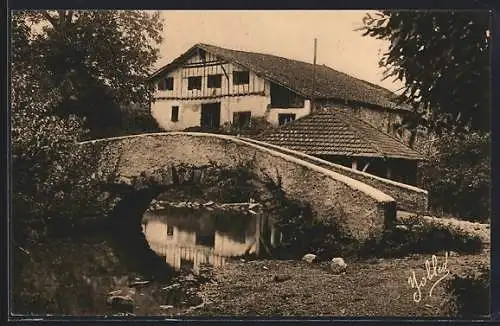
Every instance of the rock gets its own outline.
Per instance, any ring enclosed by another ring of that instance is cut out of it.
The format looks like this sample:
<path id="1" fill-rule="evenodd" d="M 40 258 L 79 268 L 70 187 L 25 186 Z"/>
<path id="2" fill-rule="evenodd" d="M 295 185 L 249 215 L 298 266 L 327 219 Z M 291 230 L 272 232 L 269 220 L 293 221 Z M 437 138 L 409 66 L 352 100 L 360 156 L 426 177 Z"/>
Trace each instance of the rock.
<path id="1" fill-rule="evenodd" d="M 208 206 L 211 206 L 215 204 L 213 201 L 209 201 L 205 203 L 202 205 L 206 207 Z"/>
<path id="2" fill-rule="evenodd" d="M 253 202 L 249 203 L 248 208 L 249 209 L 251 210 L 252 209 L 261 205 L 258 203 L 251 203 Z"/>
<path id="3" fill-rule="evenodd" d="M 127 312 L 132 313 L 134 309 L 134 301 L 133 296 L 135 293 L 135 289 L 127 288 L 118 290 L 109 293 L 106 301 L 111 307 L 114 311 L 123 312 Z"/>
<path id="4" fill-rule="evenodd" d="M 448 254 L 450 257 L 456 257 L 460 255 L 456 252 L 454 251 L 449 251 Z"/>
<path id="5" fill-rule="evenodd" d="M 160 305 L 159 308 L 162 309 L 169 309 L 173 308 L 173 305 Z"/>
<path id="6" fill-rule="evenodd" d="M 196 279 L 194 275 L 192 274 L 188 274 L 184 279 L 187 281 L 195 281 Z"/>
<path id="7" fill-rule="evenodd" d="M 307 262 L 308 263 L 318 262 L 317 261 L 317 256 L 313 254 L 307 254 L 303 256 L 302 260 Z"/>
<path id="8" fill-rule="evenodd" d="M 137 316 L 133 313 L 127 312 L 119 312 L 112 315 L 114 316 L 125 317 L 130 316 L 132 317 Z"/>
<path id="9" fill-rule="evenodd" d="M 162 288 L 162 290 L 170 290 L 172 289 L 181 287 L 180 283 L 174 283 L 170 285 Z"/>
<path id="10" fill-rule="evenodd" d="M 146 285 L 150 283 L 150 281 L 144 280 L 140 281 L 136 280 L 137 281 L 134 281 L 130 283 L 130 287 L 132 287 L 142 285 Z"/>
<path id="11" fill-rule="evenodd" d="M 268 270 L 268 267 L 266 266 L 261 267 L 265 270 Z"/>
<path id="12" fill-rule="evenodd" d="M 407 231 L 408 229 L 409 228 L 405 225 L 396 225 L 396 226 L 395 228 L 399 230 Z"/>
<path id="13" fill-rule="evenodd" d="M 334 257 L 336 258 L 332 258 L 331 263 L 339 266 L 346 267 L 347 267 L 347 265 L 344 260 L 343 258 L 339 257 Z"/>
<path id="14" fill-rule="evenodd" d="M 330 267 L 331 271 L 337 274 L 340 273 L 344 272 L 347 266 L 343 258 L 338 257 L 331 259 Z"/>

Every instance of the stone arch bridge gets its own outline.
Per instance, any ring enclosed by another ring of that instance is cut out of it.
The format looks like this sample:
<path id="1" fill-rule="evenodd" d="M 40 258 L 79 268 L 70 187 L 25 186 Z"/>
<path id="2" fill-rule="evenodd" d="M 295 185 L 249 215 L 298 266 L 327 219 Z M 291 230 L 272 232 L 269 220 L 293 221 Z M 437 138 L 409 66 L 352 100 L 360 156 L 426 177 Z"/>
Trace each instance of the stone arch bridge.
<path id="1" fill-rule="evenodd" d="M 196 168 L 215 163 L 231 167 L 249 163 L 253 170 L 258 176 L 272 178 L 280 184 L 287 197 L 306 201 L 311 205 L 314 216 L 325 218 L 337 218 L 345 231 L 357 239 L 363 241 L 370 238 L 379 236 L 385 228 L 391 227 L 396 220 L 397 209 L 415 212 L 426 212 L 428 203 L 428 195 L 426 191 L 412 186 L 385 179 L 338 165 L 301 153 L 250 139 L 232 136 L 202 133 L 176 132 L 161 133 L 144 134 L 95 140 L 79 143 L 83 146 L 97 150 L 96 165 L 98 170 L 96 174 L 102 181 L 119 186 L 124 184 L 138 189 L 147 187 L 153 183 L 165 186 L 174 186 L 183 182 L 200 182 L 200 171 Z M 180 178 L 176 175 L 176 167 L 184 165 L 194 167 L 187 178 Z M 104 176 L 112 169 L 115 173 L 112 180 L 104 180 Z"/>

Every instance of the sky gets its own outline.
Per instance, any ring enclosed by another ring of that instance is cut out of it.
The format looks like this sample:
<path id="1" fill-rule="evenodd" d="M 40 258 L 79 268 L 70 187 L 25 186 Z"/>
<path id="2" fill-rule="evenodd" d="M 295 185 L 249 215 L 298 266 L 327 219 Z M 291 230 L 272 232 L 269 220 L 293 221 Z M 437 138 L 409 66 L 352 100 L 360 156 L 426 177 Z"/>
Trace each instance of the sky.
<path id="1" fill-rule="evenodd" d="M 161 12 L 164 20 L 163 42 L 160 48 L 161 57 L 157 64 L 157 68 L 164 66 L 197 43 L 205 43 L 237 50 L 266 53 L 312 63 L 314 52 L 314 38 L 317 38 L 317 63 L 327 65 L 334 69 L 382 86 L 392 91 L 397 91 L 403 85 L 390 79 L 382 81 L 384 69 L 377 66 L 381 56 L 388 48 L 388 42 L 369 37 L 363 37 L 361 32 L 354 30 L 362 25 L 362 18 L 368 10 L 350 11 L 339 10 L 303 11 L 282 10 L 266 11 L 229 11 L 191 10 L 185 11 L 170 10 Z"/>

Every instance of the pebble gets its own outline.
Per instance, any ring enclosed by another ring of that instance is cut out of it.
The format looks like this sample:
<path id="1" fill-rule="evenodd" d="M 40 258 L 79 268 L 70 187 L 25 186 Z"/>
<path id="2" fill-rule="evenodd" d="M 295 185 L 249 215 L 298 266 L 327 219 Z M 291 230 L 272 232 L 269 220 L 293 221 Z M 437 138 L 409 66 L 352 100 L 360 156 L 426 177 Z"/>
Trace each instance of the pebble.
<path id="1" fill-rule="evenodd" d="M 174 307 L 171 305 L 160 305 L 160 307 L 159 305 L 160 309 L 170 309 Z"/>

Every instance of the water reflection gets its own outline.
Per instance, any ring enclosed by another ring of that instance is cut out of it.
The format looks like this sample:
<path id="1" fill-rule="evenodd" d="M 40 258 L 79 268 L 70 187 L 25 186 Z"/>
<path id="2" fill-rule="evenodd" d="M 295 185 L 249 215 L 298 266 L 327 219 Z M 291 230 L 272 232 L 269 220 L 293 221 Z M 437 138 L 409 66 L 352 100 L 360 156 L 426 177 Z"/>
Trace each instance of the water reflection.
<path id="1" fill-rule="evenodd" d="M 165 258 L 170 265 L 177 269 L 185 267 L 191 268 L 196 272 L 201 264 L 209 264 L 217 267 L 223 265 L 229 257 L 240 256 L 246 254 L 259 254 L 262 246 L 267 247 L 275 242 L 275 232 L 261 215 L 256 215 L 245 212 L 211 211 L 202 209 L 168 207 L 164 210 L 153 212 L 146 212 L 143 221 L 143 231 L 150 246 L 157 254 Z M 264 239 L 271 240 L 268 245 Z"/>

